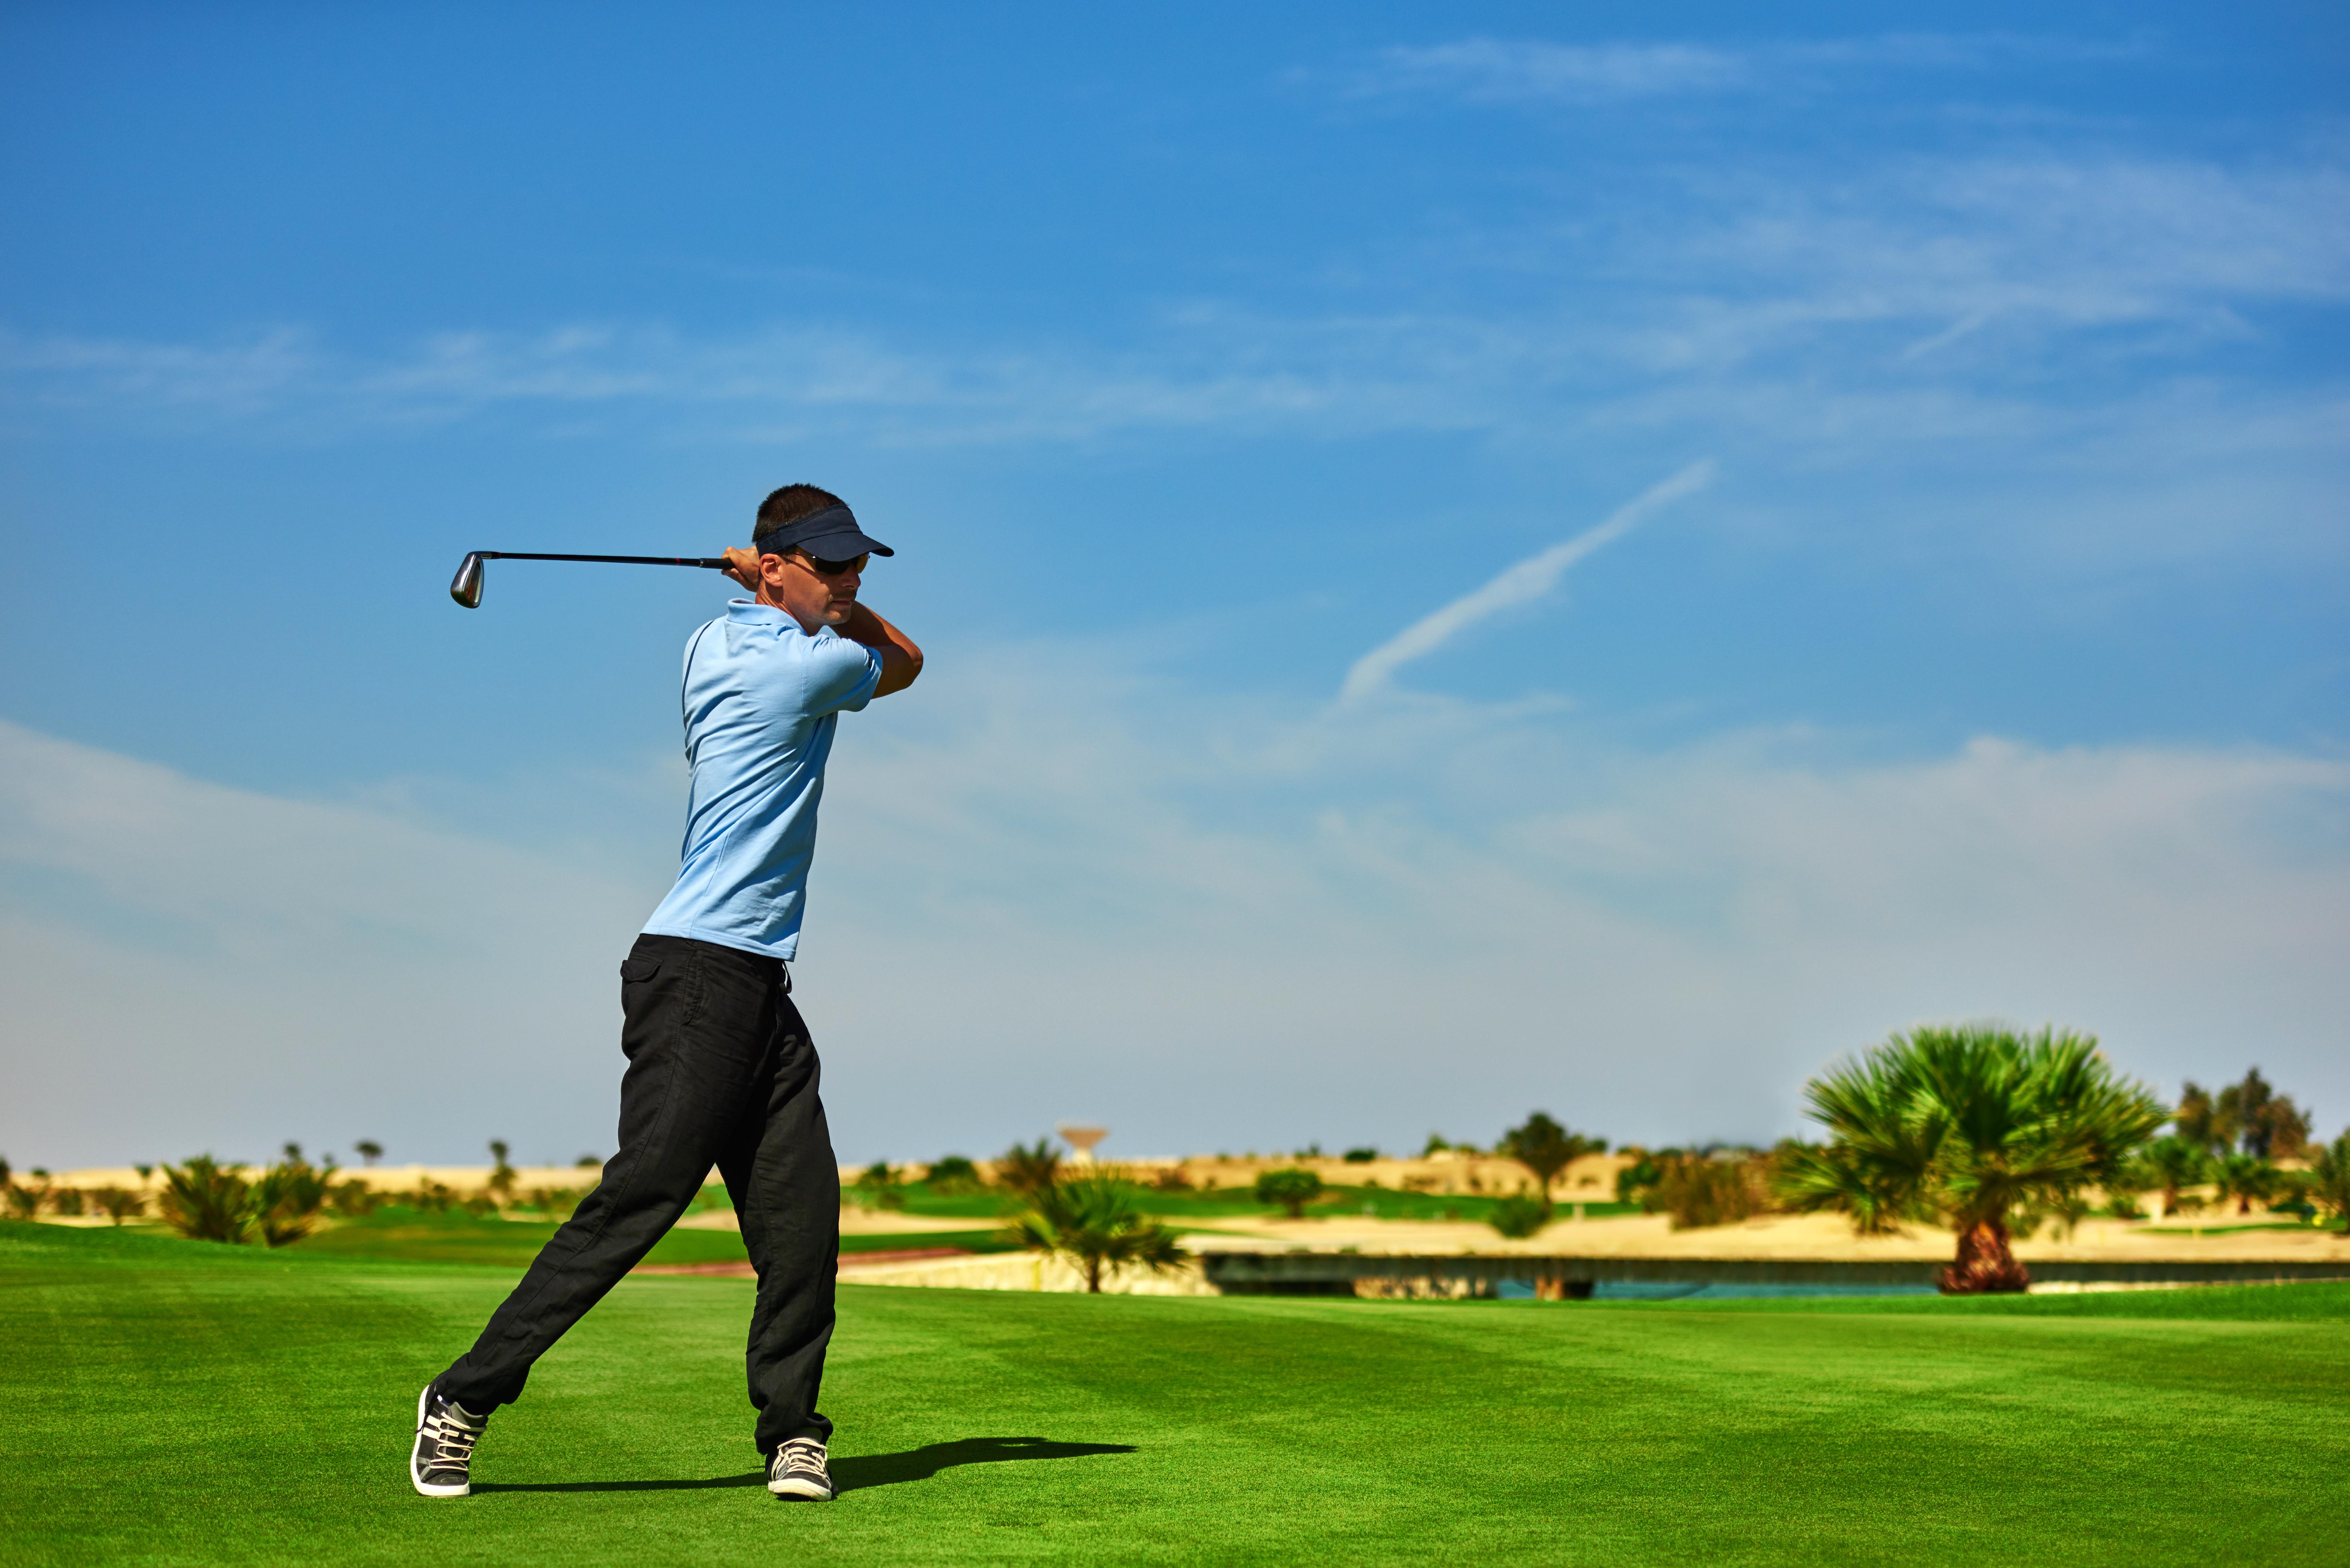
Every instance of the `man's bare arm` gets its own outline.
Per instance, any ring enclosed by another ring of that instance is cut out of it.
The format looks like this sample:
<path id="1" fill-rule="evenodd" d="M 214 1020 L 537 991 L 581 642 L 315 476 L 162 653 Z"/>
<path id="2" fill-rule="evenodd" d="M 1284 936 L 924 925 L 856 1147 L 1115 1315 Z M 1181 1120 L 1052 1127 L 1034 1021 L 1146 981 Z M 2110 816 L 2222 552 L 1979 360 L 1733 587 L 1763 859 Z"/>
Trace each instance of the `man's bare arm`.
<path id="1" fill-rule="evenodd" d="M 834 628 L 837 634 L 879 650 L 883 666 L 874 696 L 887 696 L 908 687 L 919 677 L 923 666 L 923 653 L 910 639 L 860 601 L 845 622 Z"/>

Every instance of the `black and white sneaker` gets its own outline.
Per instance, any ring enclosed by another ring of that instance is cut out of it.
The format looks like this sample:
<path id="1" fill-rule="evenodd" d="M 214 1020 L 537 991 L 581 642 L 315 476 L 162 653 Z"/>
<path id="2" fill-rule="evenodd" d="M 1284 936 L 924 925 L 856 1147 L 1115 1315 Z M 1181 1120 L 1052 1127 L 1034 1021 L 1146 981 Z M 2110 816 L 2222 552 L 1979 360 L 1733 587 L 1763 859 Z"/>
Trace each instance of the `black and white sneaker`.
<path id="1" fill-rule="evenodd" d="M 420 1396 L 415 1442 L 411 1452 L 411 1479 L 417 1492 L 427 1497 L 464 1497 L 470 1495 L 470 1463 L 474 1445 L 485 1428 L 488 1416 L 475 1416 L 454 1402 L 440 1397 L 429 1384 Z"/>
<path id="2" fill-rule="evenodd" d="M 836 1491 L 828 1475 L 827 1447 L 821 1439 L 801 1437 L 785 1441 L 771 1459 L 766 1489 L 776 1497 L 816 1501 L 832 1501 Z"/>

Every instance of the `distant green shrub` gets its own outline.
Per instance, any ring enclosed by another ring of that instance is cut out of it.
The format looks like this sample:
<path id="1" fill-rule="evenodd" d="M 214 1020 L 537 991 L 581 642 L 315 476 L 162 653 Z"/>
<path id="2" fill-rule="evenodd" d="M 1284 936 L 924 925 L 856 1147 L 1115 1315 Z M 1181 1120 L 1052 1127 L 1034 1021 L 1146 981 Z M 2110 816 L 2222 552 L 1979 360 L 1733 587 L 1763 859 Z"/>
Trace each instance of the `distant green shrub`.
<path id="1" fill-rule="evenodd" d="M 361 1179 L 354 1177 L 332 1186 L 328 1195 L 329 1205 L 338 1217 L 348 1219 L 363 1218 L 374 1212 L 385 1200 L 382 1195 L 376 1192 Z"/>
<path id="2" fill-rule="evenodd" d="M 1550 1204 L 1532 1196 L 1513 1196 L 1497 1200 L 1488 1217 L 1488 1223 L 1503 1237 L 1511 1239 L 1526 1239 L 1537 1234 L 1551 1220 L 1553 1211 Z"/>
<path id="3" fill-rule="evenodd" d="M 60 1187 L 52 1189 L 49 1198 L 49 1205 L 52 1212 L 62 1217 L 80 1217 L 85 1211 L 85 1195 L 81 1189 L 69 1187 Z"/>
<path id="4" fill-rule="evenodd" d="M 1254 1184 L 1253 1194 L 1257 1203 L 1284 1208 L 1290 1219 L 1302 1218 L 1304 1206 L 1320 1197 L 1325 1185 L 1317 1174 L 1299 1168 L 1284 1168 L 1261 1172 Z"/>
<path id="5" fill-rule="evenodd" d="M 1540 1182 L 1542 1198 L 1547 1202 L 1552 1183 L 1560 1172 L 1577 1158 L 1607 1151 L 1607 1140 L 1572 1132 L 1544 1112 L 1534 1111 L 1523 1125 L 1508 1130 L 1496 1147 L 1496 1152 L 1525 1167 Z"/>
<path id="6" fill-rule="evenodd" d="M 947 1155 L 931 1165 L 925 1173 L 924 1181 L 935 1194 L 949 1195 L 973 1192 L 983 1189 L 984 1183 L 975 1163 L 968 1158 L 958 1155 Z"/>
<path id="7" fill-rule="evenodd" d="M 1674 1231 L 1734 1223 L 1771 1210 L 1765 1181 L 1768 1158 L 1712 1157 L 1700 1153 L 1665 1155 L 1659 1161 L 1659 1177 L 1641 1199 L 1647 1211 L 1669 1213 Z"/>
<path id="8" fill-rule="evenodd" d="M 117 1186 L 109 1185 L 92 1189 L 88 1195 L 88 1200 L 100 1212 L 109 1216 L 116 1226 L 120 1226 L 125 1220 L 143 1213 L 146 1200 L 141 1194 Z"/>
<path id="9" fill-rule="evenodd" d="M 844 1194 L 846 1200 L 863 1210 L 903 1210 L 908 1198 L 899 1184 L 901 1173 L 885 1162 L 876 1162 L 862 1172 L 857 1180 Z"/>
<path id="10" fill-rule="evenodd" d="M 1376 1162 L 1380 1157 L 1380 1151 L 1375 1147 L 1365 1146 L 1347 1149 L 1342 1156 L 1343 1162 L 1356 1164 Z"/>

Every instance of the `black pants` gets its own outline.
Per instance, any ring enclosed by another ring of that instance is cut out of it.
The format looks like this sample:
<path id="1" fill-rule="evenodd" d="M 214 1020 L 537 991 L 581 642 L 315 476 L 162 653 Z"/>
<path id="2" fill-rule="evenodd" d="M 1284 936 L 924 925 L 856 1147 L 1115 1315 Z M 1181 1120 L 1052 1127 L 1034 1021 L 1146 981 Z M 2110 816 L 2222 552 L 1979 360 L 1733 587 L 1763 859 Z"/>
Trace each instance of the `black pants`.
<path id="1" fill-rule="evenodd" d="M 621 967 L 624 1056 L 618 1153 L 604 1168 L 601 1182 L 548 1242 L 470 1351 L 435 1381 L 442 1395 L 482 1414 L 519 1398 L 534 1362 L 629 1271 L 686 1210 L 715 1164 L 731 1196 L 758 1281 L 749 1334 L 746 1375 L 763 1453 L 795 1437 L 828 1438 L 832 1425 L 815 1408 L 834 1316 L 840 1187 L 819 1091 L 819 1064 L 781 961 L 696 940 L 641 935 Z"/>

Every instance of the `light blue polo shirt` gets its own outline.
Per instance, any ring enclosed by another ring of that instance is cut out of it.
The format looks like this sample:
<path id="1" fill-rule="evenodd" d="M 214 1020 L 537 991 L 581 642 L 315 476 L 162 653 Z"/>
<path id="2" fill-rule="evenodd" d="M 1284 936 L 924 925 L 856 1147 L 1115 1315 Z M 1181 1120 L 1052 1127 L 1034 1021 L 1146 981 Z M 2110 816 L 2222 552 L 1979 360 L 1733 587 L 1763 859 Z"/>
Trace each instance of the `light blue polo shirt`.
<path id="1" fill-rule="evenodd" d="M 840 711 L 861 710 L 873 696 L 881 670 L 880 654 L 827 628 L 809 636 L 785 611 L 739 598 L 729 603 L 726 615 L 698 628 L 687 644 L 681 695 L 686 753 L 691 773 L 680 878 L 644 927 L 645 933 L 691 938 L 786 961 L 795 955 L 825 770 Z"/>

